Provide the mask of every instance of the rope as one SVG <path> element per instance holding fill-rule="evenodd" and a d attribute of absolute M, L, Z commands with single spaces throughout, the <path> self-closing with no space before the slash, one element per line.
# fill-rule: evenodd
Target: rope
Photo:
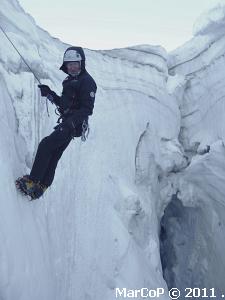
<path fill-rule="evenodd" d="M 14 48 L 21 58 L 31 72 L 34 76 L 40 85 L 41 85 L 41 81 L 39 79 L 36 75 L 35 73 L 28 64 L 21 54 L 15 46 L 9 37 L 0 25 L 0 28 L 3 33 Z M 48 117 L 50 117 L 48 108 L 47 97 L 46 98 L 46 106 Z"/>
<path fill-rule="evenodd" d="M 0 25 L 0 28 L 3 33 L 12 45 L 16 51 L 22 59 L 29 69 L 33 74 L 35 78 L 36 78 L 40 85 L 41 83 L 39 79 L 31 68 L 23 57 L 17 49 L 6 33 Z"/>
<path fill-rule="evenodd" d="M 46 99 L 46 106 L 48 117 L 50 117 L 48 107 L 48 98 L 46 97 L 45 101 Z"/>

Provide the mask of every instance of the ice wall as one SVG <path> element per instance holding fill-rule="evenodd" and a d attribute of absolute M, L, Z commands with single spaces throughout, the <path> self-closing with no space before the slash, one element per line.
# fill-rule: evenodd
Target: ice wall
<path fill-rule="evenodd" d="M 195 26 L 193 39 L 169 54 L 160 46 L 140 45 L 119 49 L 95 51 L 84 48 L 87 60 L 87 69 L 95 79 L 98 86 L 94 112 L 90 119 L 91 130 L 87 142 L 83 143 L 80 139 L 73 140 L 59 162 L 53 184 L 42 199 L 31 203 L 16 192 L 14 185 L 15 178 L 29 172 L 38 144 L 43 137 L 51 133 L 57 119 L 53 106 L 49 104 L 50 118 L 46 112 L 45 101 L 40 96 L 37 86 L 37 81 L 2 33 L 0 31 L 0 85 L 1 117 L 0 162 L 1 166 L 0 195 L 0 299 L 7 300 L 66 299 L 115 299 L 115 288 L 139 289 L 144 287 L 152 289 L 162 287 L 166 292 L 159 299 L 168 299 L 167 287 L 197 284 L 202 287 L 214 286 L 218 292 L 223 293 L 224 261 L 223 256 L 224 242 L 224 196 L 223 192 L 224 172 L 224 127 L 223 123 L 224 101 L 224 8 L 221 6 L 202 16 Z M 35 24 L 34 19 L 24 12 L 17 1 L 2 0 L 0 4 L 0 24 L 16 45 L 41 82 L 47 84 L 60 95 L 61 83 L 65 76 L 59 69 L 64 51 L 69 46 L 54 38 Z"/>
<path fill-rule="evenodd" d="M 5 300 L 52 299 L 115 299 L 115 288 L 165 288 L 165 294 L 159 299 L 168 299 L 166 283 L 163 279 L 159 251 L 159 224 L 164 200 L 160 198 L 156 173 L 145 174 L 146 164 L 155 172 L 161 176 L 173 169 L 183 165 L 185 160 L 177 138 L 180 126 L 180 113 L 177 102 L 167 89 L 168 72 L 167 67 L 167 53 L 163 48 L 147 45 L 143 45 L 107 51 L 93 51 L 86 49 L 87 69 L 95 79 L 98 86 L 94 114 L 90 119 L 91 129 L 87 143 L 83 143 L 80 139 L 73 140 L 65 152 L 57 167 L 54 183 L 40 201 L 30 202 L 16 192 L 13 181 L 19 176 L 29 172 L 39 141 L 53 130 L 57 117 L 54 113 L 54 107 L 49 104 L 50 118 L 46 115 L 45 100 L 41 98 L 37 87 L 38 83 L 1 31 L 0 44 L 1 138 L 0 156 L 1 166 L 0 197 L 1 201 L 0 256 L 0 282 L 1 298 Z M 61 81 L 65 76 L 59 69 L 64 51 L 68 46 L 38 27 L 32 17 L 25 13 L 16 0 L 10 1 L 2 0 L 0 6 L 0 24 L 17 47 L 41 82 L 47 84 L 60 95 L 61 89 Z"/>
<path fill-rule="evenodd" d="M 224 84 L 224 53 L 224 40 L 224 6 L 220 5 L 201 16 L 194 26 L 194 37 L 189 41 L 171 53 L 168 60 L 169 72 L 179 82 L 173 89 L 174 96 L 178 99 L 181 115 L 181 125 L 179 139 L 188 160 L 188 166 L 179 173 L 170 175 L 165 190 L 161 190 L 166 198 L 169 194 L 174 195 L 174 188 L 177 192 L 176 196 L 166 209 L 163 221 L 163 245 L 162 249 L 163 255 L 167 255 L 167 261 L 163 263 L 165 276 L 169 287 L 176 285 L 182 289 L 186 287 L 215 288 L 217 297 L 221 298 L 225 291 L 224 281 L 220 281 L 224 276 L 224 267 L 225 261 L 223 253 L 225 240 L 223 236 L 225 221 L 224 222 L 225 208 L 223 185 L 225 172 L 224 165 L 224 110 L 225 93 Z M 165 253 L 166 246 L 171 250 Z"/>

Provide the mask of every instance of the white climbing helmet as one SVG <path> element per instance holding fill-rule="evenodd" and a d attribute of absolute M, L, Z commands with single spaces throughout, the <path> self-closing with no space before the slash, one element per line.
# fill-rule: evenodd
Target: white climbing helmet
<path fill-rule="evenodd" d="M 83 60 L 82 59 L 81 55 L 75 50 L 71 49 L 72 50 L 69 50 L 64 53 L 63 62 L 79 61 Z"/>
<path fill-rule="evenodd" d="M 64 54 L 63 59 L 63 63 L 60 68 L 60 70 L 61 70 L 67 74 L 68 74 L 67 67 L 67 62 L 72 62 L 76 61 L 80 63 L 81 72 L 84 72 L 85 70 L 85 55 L 82 47 L 77 47 L 73 46 L 68 48 L 67 49 Z"/>

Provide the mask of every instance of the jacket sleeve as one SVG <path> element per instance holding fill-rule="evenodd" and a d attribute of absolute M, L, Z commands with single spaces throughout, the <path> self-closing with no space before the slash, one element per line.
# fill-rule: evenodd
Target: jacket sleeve
<path fill-rule="evenodd" d="M 60 101 L 61 97 L 57 95 L 54 91 L 51 91 L 47 96 L 48 100 L 51 100 L 49 101 L 60 107 Z"/>
<path fill-rule="evenodd" d="M 70 118 L 71 121 L 74 121 L 75 124 L 80 123 L 90 115 L 92 115 L 94 107 L 95 97 L 96 92 L 97 90 L 97 86 L 95 82 L 92 78 L 87 78 L 82 82 L 79 93 L 79 99 L 81 104 L 80 108 L 73 113 Z"/>

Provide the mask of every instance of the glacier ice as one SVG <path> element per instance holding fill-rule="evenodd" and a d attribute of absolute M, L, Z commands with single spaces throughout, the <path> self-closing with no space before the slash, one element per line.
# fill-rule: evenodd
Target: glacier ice
<path fill-rule="evenodd" d="M 0 299 L 7 300 L 115 299 L 115 288 L 139 289 L 144 288 L 165 288 L 165 293 L 160 299 L 170 299 L 166 290 L 174 284 L 181 288 L 186 284 L 204 287 L 214 286 L 218 292 L 224 292 L 224 215 L 224 131 L 223 117 L 224 108 L 224 6 L 219 6 L 195 24 L 194 38 L 169 54 L 161 46 L 140 45 L 119 49 L 93 51 L 84 48 L 87 59 L 87 68 L 96 80 L 98 88 L 94 113 L 90 120 L 91 131 L 87 142 L 83 144 L 78 138 L 69 145 L 58 165 L 54 182 L 41 201 L 29 203 L 15 191 L 14 179 L 29 171 L 40 139 L 51 133 L 57 118 L 54 113 L 54 107 L 49 105 L 50 118 L 46 115 L 45 102 L 40 97 L 35 78 L 0 31 L 0 86 L 1 116 L 0 163 L 1 176 L 0 203 Z M 36 24 L 34 19 L 21 8 L 17 0 L 2 0 L 0 4 L 0 24 L 15 43 L 41 81 L 59 93 L 64 76 L 59 70 L 63 54 L 68 45 L 55 38 Z"/>

